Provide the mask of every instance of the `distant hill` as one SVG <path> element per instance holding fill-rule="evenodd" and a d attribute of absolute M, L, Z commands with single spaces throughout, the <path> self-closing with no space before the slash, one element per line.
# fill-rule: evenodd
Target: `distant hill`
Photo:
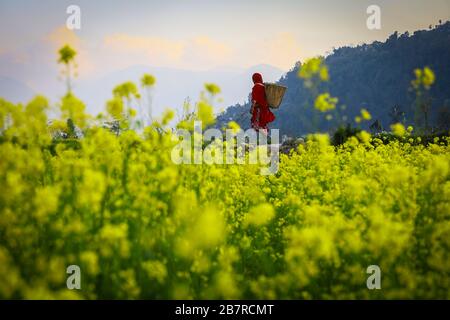
<path fill-rule="evenodd" d="M 354 123 L 354 117 L 359 113 L 361 108 L 366 108 L 372 115 L 373 121 L 378 119 L 386 129 L 395 120 L 391 113 L 395 105 L 405 113 L 405 123 L 412 123 L 414 118 L 413 95 L 409 90 L 411 80 L 414 78 L 413 69 L 429 66 L 435 72 L 436 82 L 430 92 L 433 98 L 432 103 L 430 124 L 434 126 L 446 127 L 450 126 L 450 21 L 427 31 L 417 31 L 411 35 L 407 33 L 400 35 L 396 32 L 389 37 L 385 42 L 376 42 L 355 47 L 344 47 L 336 49 L 324 60 L 329 69 L 330 81 L 320 89 L 329 92 L 333 96 L 339 98 L 339 105 L 346 105 L 345 111 L 350 123 Z M 304 88 L 303 81 L 297 76 L 298 70 L 301 66 L 300 62 L 278 82 L 288 87 L 287 91 L 280 109 L 275 111 L 277 119 L 270 127 L 280 129 L 281 133 L 291 136 L 300 136 L 312 131 L 311 120 L 316 112 L 312 107 L 313 103 L 310 93 Z M 217 127 L 221 127 L 232 119 L 236 121 L 244 128 L 249 128 L 249 104 L 235 105 L 230 107 L 218 117 Z M 337 124 L 332 121 L 326 121 L 322 115 L 319 127 L 322 132 L 328 130 Z M 368 127 L 369 123 L 362 126 Z"/>
<path fill-rule="evenodd" d="M 184 100 L 189 97 L 192 103 L 198 100 L 200 91 L 204 89 L 204 82 L 210 82 L 218 84 L 221 88 L 222 92 L 221 97 L 223 101 L 216 103 L 216 112 L 220 112 L 231 104 L 238 103 L 244 103 L 248 97 L 248 88 L 251 87 L 251 75 L 256 70 L 262 70 L 271 81 L 278 81 L 284 73 L 284 71 L 269 65 L 260 65 L 244 69 L 221 68 L 216 70 L 198 71 L 184 70 L 172 68 L 137 65 L 125 69 L 114 72 L 98 78 L 87 81 L 76 81 L 75 93 L 87 104 L 89 112 L 94 114 L 104 110 L 106 100 L 110 99 L 112 94 L 112 89 L 117 85 L 125 81 L 132 81 L 138 84 L 141 76 L 145 73 L 150 73 L 156 77 L 156 85 L 153 91 L 153 114 L 158 115 L 165 109 L 169 107 L 173 109 L 182 110 Z"/>

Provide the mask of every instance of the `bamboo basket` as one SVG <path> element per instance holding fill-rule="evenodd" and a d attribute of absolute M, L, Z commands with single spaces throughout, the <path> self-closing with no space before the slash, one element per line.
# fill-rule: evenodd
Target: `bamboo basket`
<path fill-rule="evenodd" d="M 279 108 L 280 105 L 282 101 L 284 95 L 287 89 L 287 87 L 283 86 L 273 83 L 264 83 L 265 87 L 266 97 L 269 107 L 274 109 Z"/>

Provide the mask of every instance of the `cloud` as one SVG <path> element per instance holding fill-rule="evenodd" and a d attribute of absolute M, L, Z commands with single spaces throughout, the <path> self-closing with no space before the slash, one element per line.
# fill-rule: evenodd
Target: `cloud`
<path fill-rule="evenodd" d="M 205 69 L 214 67 L 228 61 L 231 56 L 232 51 L 230 47 L 223 43 L 210 38 L 206 36 L 200 36 L 180 41 L 176 41 L 161 37 L 135 36 L 121 33 L 110 35 L 105 37 L 103 43 L 109 57 L 115 60 L 124 67 L 124 64 L 133 64 L 140 63 L 159 66 L 164 66 L 179 67 L 191 69 Z M 127 59 L 116 59 L 120 56 Z"/>
<path fill-rule="evenodd" d="M 225 44 L 214 40 L 206 36 L 199 36 L 188 41 L 185 45 L 182 58 L 185 65 L 188 66 L 195 66 L 199 69 L 205 69 L 219 66 L 228 63 L 231 59 L 233 54 L 233 50 Z"/>
<path fill-rule="evenodd" d="M 22 81 L 37 92 L 63 94 L 64 90 L 64 84 L 58 78 L 61 68 L 57 63 L 59 48 L 66 44 L 71 45 L 77 52 L 76 59 L 79 77 L 74 82 L 76 86 L 86 80 L 92 80 L 122 69 L 138 65 L 154 66 L 193 70 L 206 70 L 225 66 L 240 67 L 248 67 L 263 63 L 272 65 L 286 70 L 292 67 L 295 61 L 300 59 L 301 48 L 295 37 L 289 33 L 283 33 L 267 36 L 263 34 L 251 41 L 247 41 L 240 47 L 231 47 L 228 43 L 209 36 L 201 35 L 189 38 L 173 40 L 165 37 L 132 35 L 125 33 L 118 33 L 105 36 L 99 40 L 92 38 L 84 38 L 64 26 L 60 26 L 35 41 L 14 50 L 4 50 L 0 55 L 0 75 L 7 76 Z"/>
<path fill-rule="evenodd" d="M 104 54 L 115 60 L 119 60 L 118 63 L 123 67 L 134 64 L 141 63 L 153 65 L 167 65 L 179 60 L 182 54 L 183 47 L 182 43 L 158 37 L 153 37 L 135 36 L 121 33 L 107 36 L 104 38 L 103 45 Z"/>
<path fill-rule="evenodd" d="M 69 29 L 65 26 L 61 26 L 56 28 L 52 32 L 48 34 L 44 37 L 44 41 L 48 43 L 54 48 L 59 48 L 66 44 L 68 44 L 77 50 L 82 50 L 81 44 L 81 40 L 74 31 Z"/>
<path fill-rule="evenodd" d="M 300 44 L 293 34 L 289 32 L 283 32 L 260 39 L 258 39 L 246 45 L 242 50 L 243 51 L 239 58 L 245 61 L 246 66 L 251 66 L 257 64 L 267 64 L 275 66 L 283 70 L 289 70 L 305 53 Z"/>

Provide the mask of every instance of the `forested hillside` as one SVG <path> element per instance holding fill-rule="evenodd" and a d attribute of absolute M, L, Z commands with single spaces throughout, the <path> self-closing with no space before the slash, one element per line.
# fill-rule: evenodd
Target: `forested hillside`
<path fill-rule="evenodd" d="M 430 99 L 429 126 L 438 129 L 447 129 L 450 121 L 450 21 L 427 30 L 417 31 L 412 34 L 406 33 L 400 35 L 396 32 L 384 42 L 376 42 L 355 47 L 344 47 L 336 49 L 324 59 L 329 71 L 330 81 L 321 84 L 320 90 L 339 98 L 338 108 L 346 123 L 355 124 L 354 118 L 363 107 L 371 113 L 373 119 L 362 126 L 367 128 L 378 119 L 384 128 L 388 128 L 391 123 L 400 122 L 407 124 L 414 124 L 415 103 L 416 95 L 411 89 L 411 82 L 414 78 L 414 69 L 428 66 L 435 74 L 436 80 L 429 92 Z M 322 132 L 338 127 L 337 119 L 327 120 L 313 108 L 313 98 L 310 91 L 305 88 L 302 79 L 298 77 L 298 72 L 302 65 L 300 62 L 278 82 L 289 87 L 279 110 L 275 111 L 277 119 L 271 126 L 290 136 L 298 136 L 314 131 L 311 119 L 316 115 L 319 120 L 317 125 Z M 218 117 L 218 128 L 230 120 L 236 120 L 244 129 L 249 127 L 249 106 L 249 104 L 231 106 Z"/>

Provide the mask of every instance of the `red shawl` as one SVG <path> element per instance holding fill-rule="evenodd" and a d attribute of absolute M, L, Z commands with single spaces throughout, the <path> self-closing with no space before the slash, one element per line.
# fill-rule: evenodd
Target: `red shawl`
<path fill-rule="evenodd" d="M 266 98 L 265 89 L 262 77 L 260 73 L 255 73 L 252 77 L 254 85 L 252 91 L 252 104 L 256 102 L 256 106 L 253 110 L 251 122 L 253 128 L 257 130 L 260 129 L 267 129 L 267 124 L 275 120 L 274 114 L 270 110 Z"/>

